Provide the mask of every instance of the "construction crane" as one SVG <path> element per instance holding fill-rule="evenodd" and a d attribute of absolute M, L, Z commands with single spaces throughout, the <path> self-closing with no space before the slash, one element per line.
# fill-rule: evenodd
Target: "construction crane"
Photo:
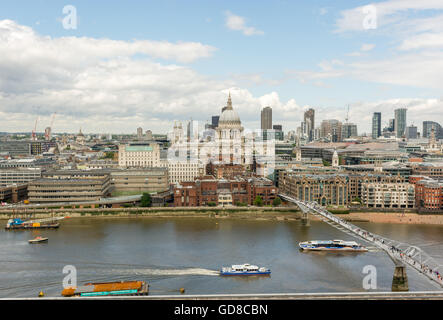
<path fill-rule="evenodd" d="M 35 140 L 33 141 L 37 140 L 36 137 L 36 131 L 37 123 L 39 118 L 37 117 L 36 121 L 35 119 L 35 123 L 32 133 L 32 140 Z"/>
<path fill-rule="evenodd" d="M 47 129 L 46 131 L 45 129 L 45 138 L 46 140 L 50 140 L 51 136 L 52 129 L 56 112 L 54 112 L 51 119 L 50 125 Z"/>
<path fill-rule="evenodd" d="M 345 122 L 347 125 L 349 118 L 349 103 L 347 106 L 347 111 L 346 115 Z"/>

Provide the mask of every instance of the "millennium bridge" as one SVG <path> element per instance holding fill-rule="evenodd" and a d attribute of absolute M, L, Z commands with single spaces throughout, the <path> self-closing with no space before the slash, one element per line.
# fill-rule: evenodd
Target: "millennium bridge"
<path fill-rule="evenodd" d="M 408 285 L 405 266 L 408 265 L 438 285 L 443 287 L 443 280 L 442 276 L 443 270 L 442 265 L 437 263 L 432 257 L 427 254 L 419 247 L 397 241 L 369 232 L 342 219 L 331 213 L 322 207 L 316 202 L 300 200 L 285 194 L 278 194 L 282 199 L 295 204 L 302 210 L 304 223 L 308 223 L 308 214 L 312 214 L 330 225 L 352 236 L 362 239 L 386 252 L 395 264 L 395 268 L 392 287 L 392 291 L 408 291 Z"/>

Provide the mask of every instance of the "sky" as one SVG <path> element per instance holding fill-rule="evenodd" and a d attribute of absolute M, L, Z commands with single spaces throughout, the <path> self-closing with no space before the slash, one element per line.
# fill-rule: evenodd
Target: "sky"
<path fill-rule="evenodd" d="M 158 134 L 171 131 L 174 119 L 183 122 L 193 119 L 202 126 L 214 115 L 219 115 L 229 93 L 246 130 L 260 129 L 260 110 L 267 105 L 273 107 L 273 123 L 283 125 L 283 131 L 296 130 L 303 118 L 303 111 L 309 108 L 316 109 L 316 127 L 324 119 L 345 120 L 349 105 L 349 121 L 358 124 L 359 133 L 370 133 L 372 112 L 382 112 L 382 126 L 394 117 L 394 108 L 408 108 L 407 123 L 422 129 L 422 121 L 431 120 L 443 123 L 443 0 L 334 1 L 268 0 L 258 1 L 181 1 L 99 1 L 17 1 L 0 2 L 0 132 L 31 132 L 37 119 L 37 133 L 49 125 L 54 114 L 53 132 L 109 133 L 135 133 L 138 126 Z"/>

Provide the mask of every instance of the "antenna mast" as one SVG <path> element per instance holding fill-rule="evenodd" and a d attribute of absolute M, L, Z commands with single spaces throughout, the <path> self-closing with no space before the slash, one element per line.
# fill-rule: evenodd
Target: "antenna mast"
<path fill-rule="evenodd" d="M 349 103 L 347 106 L 347 111 L 346 115 L 345 122 L 347 125 L 349 118 Z"/>

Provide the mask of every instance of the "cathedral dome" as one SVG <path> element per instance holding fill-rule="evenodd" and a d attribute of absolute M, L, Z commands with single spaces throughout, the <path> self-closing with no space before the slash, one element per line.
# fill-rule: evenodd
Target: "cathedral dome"
<path fill-rule="evenodd" d="M 222 109 L 222 112 L 219 119 L 219 128 L 220 126 L 229 125 L 241 125 L 240 117 L 237 113 L 233 108 L 230 94 L 229 93 L 228 103 L 227 101 L 227 106 Z"/>
<path fill-rule="evenodd" d="M 222 123 L 240 123 L 240 119 L 236 111 L 232 109 L 227 109 L 223 111 L 219 119 L 219 124 Z"/>

